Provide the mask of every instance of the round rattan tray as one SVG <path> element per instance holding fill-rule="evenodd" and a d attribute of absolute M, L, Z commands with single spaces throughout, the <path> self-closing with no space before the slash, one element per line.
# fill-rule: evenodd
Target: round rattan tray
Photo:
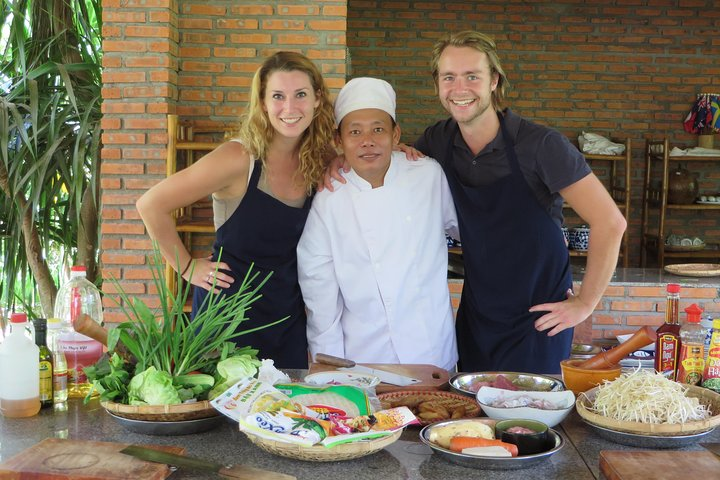
<path fill-rule="evenodd" d="M 369 455 L 377 452 L 399 439 L 403 430 L 401 429 L 388 436 L 370 440 L 365 440 L 337 445 L 329 448 L 322 445 L 304 446 L 297 444 L 266 439 L 249 432 L 241 430 L 253 444 L 270 453 L 289 458 L 306 461 L 319 462 L 345 461 Z"/>
<path fill-rule="evenodd" d="M 710 407 L 712 417 L 701 421 L 694 421 L 681 424 L 654 424 L 635 422 L 620 421 L 602 416 L 590 410 L 599 387 L 596 387 L 579 395 L 576 401 L 576 408 L 579 414 L 586 422 L 619 432 L 625 432 L 640 435 L 669 436 L 688 435 L 708 431 L 720 425 L 720 394 L 699 386 L 688 386 L 687 396 L 698 398 L 701 403 Z"/>
<path fill-rule="evenodd" d="M 202 401 L 198 402 L 173 405 L 130 405 L 111 402 L 101 402 L 102 407 L 117 416 L 129 419 L 149 421 L 184 421 L 212 417 L 220 414 L 212 407 L 208 401 Z"/>
<path fill-rule="evenodd" d="M 444 391 L 397 391 L 378 395 L 381 405 L 383 409 L 391 408 L 401 406 L 408 406 L 416 415 L 420 425 L 424 426 L 441 421 L 449 420 L 449 418 L 438 418 L 434 420 L 429 420 L 421 418 L 417 409 L 417 405 L 422 402 L 434 401 L 438 401 L 446 407 L 451 407 L 455 405 L 462 405 L 465 409 L 464 415 L 454 419 L 460 419 L 473 418 L 478 416 L 480 412 L 480 407 L 474 398 L 469 398 L 468 396 Z"/>

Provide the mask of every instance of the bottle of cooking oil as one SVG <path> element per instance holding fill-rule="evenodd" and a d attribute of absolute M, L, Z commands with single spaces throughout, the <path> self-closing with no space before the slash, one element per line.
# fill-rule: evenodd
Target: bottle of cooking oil
<path fill-rule="evenodd" d="M 72 327 L 76 319 L 83 315 L 88 315 L 95 321 L 102 324 L 102 305 L 99 291 L 86 277 L 86 270 L 84 266 L 72 266 L 70 280 L 61 287 L 58 292 L 54 313 L 63 323 L 64 331 L 59 338 L 60 349 L 64 352 L 67 363 L 68 373 L 68 396 L 72 398 L 84 398 L 91 388 L 83 369 L 96 363 L 103 353 L 103 347 L 101 343 L 77 332 Z"/>
<path fill-rule="evenodd" d="M 11 331 L 0 346 L 0 412 L 4 416 L 13 418 L 22 417 L 29 417 L 37 414 L 40 409 L 39 389 L 40 391 L 39 349 L 31 339 L 26 336 L 27 316 L 23 313 L 14 313 L 11 317 Z"/>
<path fill-rule="evenodd" d="M 63 326 L 61 320 L 54 317 L 48 319 L 48 344 L 53 356 L 53 403 L 56 410 L 66 408 L 68 395 L 68 379 L 67 364 L 64 353 L 59 345 L 59 338 L 63 333 Z"/>
<path fill-rule="evenodd" d="M 699 385 L 702 380 L 704 365 L 704 346 L 705 332 L 700 323 L 702 310 L 697 304 L 693 304 L 685 309 L 687 316 L 687 320 L 680 330 L 681 344 L 676 381 L 682 383 L 693 385 Z"/>
<path fill-rule="evenodd" d="M 35 331 L 35 343 L 39 349 L 39 383 L 41 408 L 49 407 L 53 405 L 53 369 L 52 354 L 47 345 L 46 336 L 47 338 L 47 320 L 44 318 L 38 318 L 33 320 Z"/>

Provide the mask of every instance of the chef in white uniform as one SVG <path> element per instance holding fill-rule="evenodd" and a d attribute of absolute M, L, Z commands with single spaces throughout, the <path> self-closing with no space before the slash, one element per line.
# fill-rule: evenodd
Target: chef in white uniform
<path fill-rule="evenodd" d="M 307 334 L 311 354 L 324 353 L 366 363 L 432 364 L 452 371 L 458 359 L 453 316 L 447 282 L 447 254 L 446 232 L 458 239 L 456 214 L 447 182 L 439 164 L 431 158 L 409 161 L 402 152 L 392 152 L 400 137 L 400 129 L 395 120 L 395 93 L 389 83 L 379 79 L 363 77 L 351 80 L 341 90 L 334 105 L 339 141 L 351 170 L 344 175 L 348 183 L 334 182 L 334 193 L 326 189 L 316 195 L 297 249 L 300 286 L 308 313 Z"/>

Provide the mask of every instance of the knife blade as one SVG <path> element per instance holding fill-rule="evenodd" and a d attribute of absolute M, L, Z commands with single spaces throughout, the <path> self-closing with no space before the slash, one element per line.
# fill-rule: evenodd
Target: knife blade
<path fill-rule="evenodd" d="M 720 443 L 700 443 L 700 447 L 701 446 L 713 453 L 717 456 L 720 457 Z"/>
<path fill-rule="evenodd" d="M 296 480 L 295 476 L 270 471 L 253 467 L 241 465 L 226 465 L 198 458 L 175 454 L 144 447 L 137 445 L 130 445 L 119 452 L 142 460 L 159 463 L 196 470 L 204 472 L 212 472 L 221 476 L 246 480 Z"/>
<path fill-rule="evenodd" d="M 375 375 L 384 383 L 400 386 L 406 386 L 421 382 L 421 380 L 411 377 L 380 369 L 375 369 L 356 364 L 353 360 L 351 360 L 322 353 L 317 353 L 314 358 L 316 362 L 339 367 L 338 370 L 352 372 Z"/>
<path fill-rule="evenodd" d="M 421 382 L 421 380 L 411 377 L 402 375 L 384 370 L 371 368 L 356 364 L 354 367 L 344 367 L 337 369 L 341 371 L 354 372 L 374 375 L 378 377 L 381 382 L 398 386 L 406 386 Z"/>

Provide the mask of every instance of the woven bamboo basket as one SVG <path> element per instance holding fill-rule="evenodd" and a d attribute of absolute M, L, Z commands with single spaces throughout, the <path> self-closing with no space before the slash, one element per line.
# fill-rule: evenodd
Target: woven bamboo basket
<path fill-rule="evenodd" d="M 578 396 L 576 403 L 576 408 L 579 414 L 585 421 L 598 426 L 621 432 L 632 433 L 638 435 L 669 436 L 678 436 L 695 434 L 711 430 L 720 424 L 720 394 L 698 386 L 688 386 L 687 396 L 699 399 L 700 403 L 709 406 L 712 416 L 706 420 L 688 422 L 680 424 L 653 424 L 637 422 L 620 421 L 602 416 L 590 410 L 599 387 L 592 389 Z"/>
<path fill-rule="evenodd" d="M 105 401 L 100 403 L 106 410 L 118 416 L 129 419 L 138 420 L 163 422 L 184 421 L 212 417 L 220 414 L 212 407 L 208 401 L 204 401 L 172 405 L 129 405 Z"/>
<path fill-rule="evenodd" d="M 425 426 L 436 422 L 448 420 L 451 418 L 439 418 L 432 420 L 427 420 L 418 416 L 417 406 L 423 402 L 435 401 L 447 408 L 451 410 L 455 407 L 461 405 L 464 407 L 464 415 L 456 419 L 464 419 L 477 417 L 480 412 L 480 407 L 474 398 L 463 395 L 442 391 L 397 391 L 378 395 L 382 408 L 386 409 L 401 406 L 408 406 L 418 418 L 421 426 Z"/>
<path fill-rule="evenodd" d="M 377 452 L 399 439 L 403 430 L 401 429 L 388 436 L 370 440 L 365 440 L 337 445 L 329 448 L 322 445 L 304 446 L 297 444 L 266 439 L 245 431 L 242 431 L 252 443 L 271 454 L 299 460 L 315 462 L 328 462 L 349 460 L 366 456 Z"/>

